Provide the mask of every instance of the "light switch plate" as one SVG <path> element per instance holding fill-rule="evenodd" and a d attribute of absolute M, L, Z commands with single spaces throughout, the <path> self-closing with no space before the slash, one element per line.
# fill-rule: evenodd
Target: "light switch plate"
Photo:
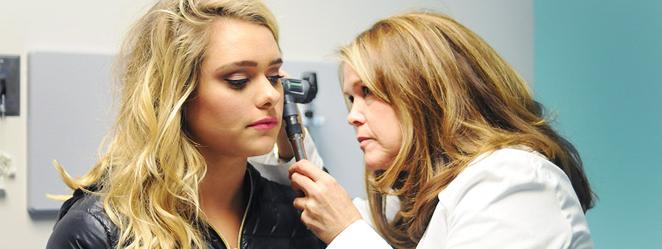
<path fill-rule="evenodd" d="M 20 116 L 20 56 L 4 55 L 0 55 L 0 80 L 4 80 L 6 85 L 5 108 L 5 116 Z"/>

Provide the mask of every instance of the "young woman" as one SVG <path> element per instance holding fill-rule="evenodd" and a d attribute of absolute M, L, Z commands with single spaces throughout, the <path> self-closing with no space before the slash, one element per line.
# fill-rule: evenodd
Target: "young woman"
<path fill-rule="evenodd" d="M 282 126 L 283 90 L 280 81 L 282 60 L 278 42 L 278 31 L 274 18 L 263 3 L 257 0 L 161 0 L 139 20 L 129 35 L 122 53 L 121 96 L 120 109 L 105 154 L 88 174 L 76 180 L 65 175 L 65 182 L 77 191 L 63 206 L 47 248 L 320 248 L 324 246 L 299 220 L 297 211 L 291 206 L 294 196 L 290 188 L 267 180 L 248 162 L 246 158 L 271 152 Z M 280 139 L 281 157 L 292 157 L 286 139 Z"/>
<path fill-rule="evenodd" d="M 305 196 L 295 199 L 294 205 L 302 211 L 301 220 L 332 248 L 593 248 L 592 242 L 584 212 L 593 206 L 593 197 L 578 154 L 571 144 L 554 132 L 543 116 L 541 106 L 533 99 L 525 82 L 494 50 L 475 34 L 449 17 L 431 13 L 409 13 L 379 21 L 349 44 L 341 49 L 343 89 L 351 108 L 347 120 L 356 130 L 356 136 L 364 155 L 367 174 L 368 205 L 360 201 L 353 203 L 333 178 L 309 162 L 303 161 L 290 167 L 293 186 L 304 191 Z"/>

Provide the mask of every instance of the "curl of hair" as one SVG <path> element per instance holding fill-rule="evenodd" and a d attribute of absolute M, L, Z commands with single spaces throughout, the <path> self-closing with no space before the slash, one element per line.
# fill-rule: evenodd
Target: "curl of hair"
<path fill-rule="evenodd" d="M 402 144 L 396 157 L 384 171 L 375 173 L 366 172 L 366 186 L 374 223 L 378 231 L 396 248 L 414 248 L 424 233 L 438 202 L 437 196 L 476 156 L 508 146 L 525 146 L 543 154 L 562 169 L 570 179 L 584 211 L 592 207 L 593 197 L 578 154 L 574 147 L 554 131 L 543 117 L 542 106 L 534 101 L 524 80 L 480 37 L 451 18 L 440 14 L 420 12 L 414 12 L 384 19 L 378 22 L 340 50 L 340 56 L 343 63 L 351 67 L 375 96 L 392 107 L 401 123 Z M 398 196 L 401 202 L 401 208 L 393 220 L 388 220 L 385 215 L 384 204 L 385 196 L 390 194 Z"/>
<path fill-rule="evenodd" d="M 278 29 L 274 17 L 262 2 L 258 0 L 165 0 L 157 3 L 134 25 L 124 43 L 117 66 L 121 82 L 118 114 L 112 129 L 104 141 L 105 152 L 91 170 L 85 175 L 76 179 L 69 177 L 61 166 L 56 166 L 71 189 L 95 187 L 93 193 L 102 197 L 104 210 L 120 232 L 116 248 L 205 248 L 204 229 L 199 205 L 198 186 L 206 171 L 206 165 L 194 142 L 187 136 L 183 110 L 188 100 L 194 95 L 201 67 L 211 32 L 210 24 L 220 18 L 235 18 L 268 27 L 278 42 Z"/>

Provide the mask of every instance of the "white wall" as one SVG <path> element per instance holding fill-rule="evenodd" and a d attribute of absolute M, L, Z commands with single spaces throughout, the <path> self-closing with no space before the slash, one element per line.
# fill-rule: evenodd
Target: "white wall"
<path fill-rule="evenodd" d="M 409 10 L 414 10 L 423 8 L 441 11 L 454 17 L 481 36 L 491 45 L 500 52 L 503 57 L 522 74 L 529 83 L 533 80 L 533 4 L 532 0 L 506 0 L 496 1 L 474 0 L 391 0 L 387 1 L 379 0 L 356 1 L 346 0 L 326 1 L 318 0 L 314 1 L 270 0 L 268 2 L 280 22 L 282 39 L 281 43 L 285 56 L 289 58 L 317 60 L 321 58 L 328 59 L 334 59 L 334 53 L 338 47 L 349 41 L 356 35 L 367 28 L 375 21 L 383 17 Z"/>
<path fill-rule="evenodd" d="M 20 1 L 0 0 L 0 54 L 21 55 L 21 116 L 0 120 L 0 150 L 13 156 L 13 165 L 17 168 L 16 177 L 5 183 L 6 195 L 0 198 L 0 248 L 44 248 L 53 225 L 53 220 L 32 220 L 27 214 L 26 144 L 27 90 L 27 53 L 33 51 L 51 51 L 105 53 L 110 54 L 116 52 L 123 35 L 129 25 L 151 5 L 152 1 L 121 0 L 107 1 L 96 0 L 38 1 Z M 324 1 L 266 0 L 281 23 L 281 44 L 285 58 L 292 60 L 332 60 L 335 49 L 346 42 L 377 19 L 406 10 L 422 8 L 442 10 L 456 17 L 480 34 L 490 43 L 530 81 L 533 77 L 532 0 L 507 0 L 497 1 L 459 0 L 434 1 L 430 0 L 372 0 L 354 1 L 346 0 Z M 356 173 L 356 179 L 360 181 L 361 173 Z M 356 170 L 357 166 L 347 167 Z"/>

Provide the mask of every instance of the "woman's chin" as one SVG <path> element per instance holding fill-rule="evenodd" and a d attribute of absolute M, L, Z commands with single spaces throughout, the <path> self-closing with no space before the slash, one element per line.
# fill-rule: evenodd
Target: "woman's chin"
<path fill-rule="evenodd" d="M 368 171 L 372 172 L 380 170 L 385 170 L 388 166 L 388 165 L 384 163 L 374 162 L 367 160 L 363 159 L 365 160 L 365 166 Z"/>
<path fill-rule="evenodd" d="M 248 157 L 264 155 L 273 151 L 275 145 L 272 143 L 270 144 L 258 145 L 251 149 L 248 153 Z"/>
<path fill-rule="evenodd" d="M 388 168 L 393 159 L 394 158 L 383 153 L 375 153 L 371 151 L 367 153 L 364 153 L 363 157 L 365 166 L 368 171 L 371 171 L 384 170 Z"/>

